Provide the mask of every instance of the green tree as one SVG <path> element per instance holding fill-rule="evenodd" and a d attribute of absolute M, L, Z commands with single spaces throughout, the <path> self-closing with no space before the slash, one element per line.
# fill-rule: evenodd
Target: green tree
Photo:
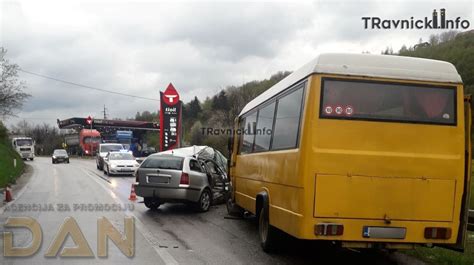
<path fill-rule="evenodd" d="M 286 71 L 284 72 L 279 72 L 273 75 L 268 79 L 257 81 L 251 81 L 239 86 L 229 86 L 212 97 L 208 97 L 202 102 L 196 97 L 184 105 L 182 109 L 184 141 L 185 145 L 200 145 L 205 144 L 213 147 L 227 155 L 227 142 L 229 135 L 224 134 L 218 135 L 204 135 L 201 128 L 229 129 L 233 127 L 234 120 L 247 103 L 290 74 L 291 72 Z M 145 112 L 135 114 L 137 120 L 144 119 L 150 115 Z"/>
<path fill-rule="evenodd" d="M 192 119 L 197 119 L 197 118 L 201 111 L 202 111 L 201 106 L 199 99 L 195 96 L 193 100 L 187 104 L 189 104 L 189 117 L 194 118 Z"/>
<path fill-rule="evenodd" d="M 141 112 L 143 113 L 137 112 L 135 116 L 135 120 L 142 121 L 149 121 L 147 122 L 157 121 L 158 119 L 158 114 L 155 112 L 145 111 Z"/>
<path fill-rule="evenodd" d="M 202 129 L 203 127 L 200 121 L 196 121 L 192 126 L 190 130 L 190 143 L 193 145 L 202 145 L 204 142 L 205 137 L 202 132 Z"/>
<path fill-rule="evenodd" d="M 438 44 L 421 47 L 414 49 L 400 49 L 398 55 L 433 59 L 447 61 L 454 65 L 461 76 L 465 86 L 465 92 L 470 94 L 474 92 L 474 32 L 457 33 L 456 31 L 448 31 L 432 37 L 439 39 Z"/>

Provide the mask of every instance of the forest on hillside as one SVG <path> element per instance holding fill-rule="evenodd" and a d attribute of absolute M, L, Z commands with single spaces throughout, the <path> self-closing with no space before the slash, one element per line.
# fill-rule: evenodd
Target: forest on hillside
<path fill-rule="evenodd" d="M 227 155 L 227 142 L 229 135 L 225 134 L 213 135 L 203 134 L 203 128 L 222 129 L 229 129 L 233 127 L 233 123 L 235 118 L 246 104 L 251 100 L 290 74 L 290 72 L 279 72 L 264 80 L 248 82 L 240 86 L 230 86 L 222 90 L 217 94 L 211 97 L 208 97 L 202 101 L 196 96 L 190 102 L 183 104 L 183 110 L 182 114 L 183 120 L 183 136 L 185 145 L 209 145 L 219 150 L 225 155 Z M 147 111 L 135 114 L 135 120 L 152 121 L 158 121 L 158 113 Z M 151 145 L 158 145 L 156 136 L 150 134 L 146 141 Z"/>
<path fill-rule="evenodd" d="M 425 41 L 421 38 L 418 43 L 410 46 L 404 45 L 398 52 L 394 53 L 392 49 L 388 47 L 381 54 L 392 54 L 397 55 L 433 59 L 445 61 L 452 63 L 454 65 L 461 76 L 466 88 L 464 93 L 469 94 L 474 94 L 474 31 L 469 31 L 460 33 L 456 31 L 448 31 L 440 34 L 432 35 Z"/>
<path fill-rule="evenodd" d="M 246 83 L 241 86 L 231 86 L 222 90 L 217 94 L 202 101 L 197 97 L 183 105 L 183 121 L 184 141 L 185 145 L 210 145 L 227 155 L 227 143 L 228 135 L 224 134 L 218 135 L 211 135 L 203 134 L 202 128 L 231 128 L 234 119 L 248 102 L 272 86 L 292 72 L 280 72 L 267 79 L 260 81 L 254 81 Z M 435 35 L 431 35 L 427 41 L 419 40 L 418 43 L 410 45 L 404 45 L 399 51 L 395 52 L 388 46 L 381 54 L 426 58 L 441 60 L 450 62 L 455 65 L 462 78 L 466 88 L 466 93 L 470 94 L 474 93 L 474 31 L 461 33 L 454 31 L 449 31 Z M 144 111 L 135 115 L 135 120 L 157 121 L 159 115 L 155 112 Z M 158 138 L 154 135 L 148 136 L 148 142 L 153 145 L 157 145 Z"/>

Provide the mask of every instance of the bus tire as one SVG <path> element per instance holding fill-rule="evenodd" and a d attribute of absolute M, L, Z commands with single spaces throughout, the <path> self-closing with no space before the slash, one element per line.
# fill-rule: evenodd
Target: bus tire
<path fill-rule="evenodd" d="M 277 246 L 278 238 L 278 230 L 274 227 L 270 225 L 269 218 L 269 212 L 268 214 L 269 209 L 268 205 L 264 205 L 260 211 L 258 217 L 259 218 L 258 227 L 260 242 L 263 251 L 269 253 L 275 250 Z"/>

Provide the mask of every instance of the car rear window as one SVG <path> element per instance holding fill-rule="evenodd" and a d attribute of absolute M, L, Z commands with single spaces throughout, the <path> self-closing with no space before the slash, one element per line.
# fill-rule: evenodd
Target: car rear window
<path fill-rule="evenodd" d="M 64 150 L 54 150 L 54 154 L 57 155 L 67 155 L 67 152 Z"/>
<path fill-rule="evenodd" d="M 142 163 L 141 168 L 152 168 L 169 169 L 182 170 L 184 158 L 172 156 L 153 156 L 155 157 L 150 157 L 148 158 Z"/>
<path fill-rule="evenodd" d="M 134 160 L 134 158 L 132 154 L 128 153 L 112 153 L 109 155 L 109 159 L 112 160 Z"/>
<path fill-rule="evenodd" d="M 337 119 L 385 121 L 450 125 L 456 125 L 456 86 L 435 86 L 415 84 L 408 84 L 354 80 L 341 80 L 329 78 L 323 78 L 322 96 L 320 114 L 320 118 Z"/>

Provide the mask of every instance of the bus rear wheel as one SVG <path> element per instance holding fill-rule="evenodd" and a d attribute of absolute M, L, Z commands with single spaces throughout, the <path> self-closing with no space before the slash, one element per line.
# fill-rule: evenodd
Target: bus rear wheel
<path fill-rule="evenodd" d="M 259 235 L 261 246 L 264 251 L 268 253 L 273 251 L 275 250 L 277 246 L 278 234 L 278 230 L 274 227 L 270 225 L 269 221 L 269 217 L 268 208 L 266 207 L 262 207 L 262 208 L 259 215 L 259 221 L 258 225 Z"/>

